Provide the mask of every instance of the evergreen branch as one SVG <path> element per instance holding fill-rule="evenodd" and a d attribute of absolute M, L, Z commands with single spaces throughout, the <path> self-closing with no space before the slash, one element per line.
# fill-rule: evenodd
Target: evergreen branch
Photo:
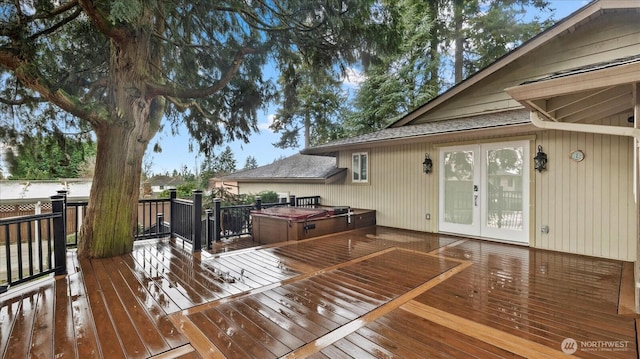
<path fill-rule="evenodd" d="M 156 83 L 149 83 L 149 96 L 162 96 L 178 98 L 203 98 L 211 95 L 223 89 L 233 78 L 239 69 L 246 55 L 256 53 L 257 50 L 250 48 L 243 48 L 236 53 L 232 62 L 231 66 L 219 80 L 211 86 L 204 88 L 196 89 L 182 88 L 171 86 L 167 86 Z"/>
<path fill-rule="evenodd" d="M 19 99 L 12 100 L 1 97 L 0 98 L 0 103 L 11 106 L 18 106 L 23 105 L 29 103 L 40 103 L 45 102 L 48 100 L 38 97 L 27 96 L 23 96 Z"/>
<path fill-rule="evenodd" d="M 106 17 L 94 6 L 93 1 L 89 0 L 78 0 L 79 5 L 81 6 L 87 16 L 90 18 L 97 29 L 108 37 L 120 41 L 126 39 L 127 35 L 125 31 L 116 27 L 112 25 Z"/>
<path fill-rule="evenodd" d="M 33 14 L 35 15 L 25 17 L 25 19 L 30 20 L 34 20 L 51 18 L 68 11 L 74 7 L 78 6 L 78 0 L 73 0 L 66 3 L 59 6 L 59 7 L 47 12 L 39 13 Z"/>
<path fill-rule="evenodd" d="M 82 9 L 78 8 L 71 14 L 67 17 L 63 19 L 59 22 L 48 28 L 38 32 L 29 37 L 29 40 L 33 41 L 37 38 L 41 36 L 50 34 L 54 32 L 58 29 L 70 22 L 76 18 L 82 13 Z"/>
<path fill-rule="evenodd" d="M 27 60 L 22 59 L 20 56 L 10 49 L 4 49 L 0 48 L 0 64 L 13 72 L 22 85 L 40 94 L 42 99 L 48 101 L 75 116 L 86 120 L 94 126 L 105 120 L 94 111 L 92 111 L 83 106 L 62 90 L 54 88 L 47 82 L 34 65 Z"/>
<path fill-rule="evenodd" d="M 178 99 L 174 97 L 169 96 L 165 98 L 175 105 L 180 112 L 184 112 L 188 109 L 193 109 L 202 115 L 206 119 L 214 120 L 214 117 L 200 106 L 197 102 L 193 101 L 187 102 L 183 102 Z M 215 119 L 218 120 L 220 119 Z"/>

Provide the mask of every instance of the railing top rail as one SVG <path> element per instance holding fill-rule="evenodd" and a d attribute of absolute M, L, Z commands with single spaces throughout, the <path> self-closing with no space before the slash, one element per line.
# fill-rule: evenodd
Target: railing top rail
<path fill-rule="evenodd" d="M 44 214 L 39 214 L 23 216 L 9 217 L 0 219 L 0 225 L 6 225 L 20 223 L 28 222 L 36 220 L 55 218 L 62 215 L 59 213 L 42 213 Z"/>
<path fill-rule="evenodd" d="M 67 206 L 86 206 L 88 205 L 88 201 L 67 201 Z"/>
<path fill-rule="evenodd" d="M 219 208 L 223 209 L 230 209 L 247 208 L 254 208 L 254 204 L 245 204 L 244 205 L 240 205 L 222 206 Z"/>
<path fill-rule="evenodd" d="M 193 203 L 193 201 L 188 199 L 177 198 L 173 200 L 176 202 L 176 203 L 192 205 Z"/>
<path fill-rule="evenodd" d="M 151 199 L 147 198 L 145 199 L 139 199 L 138 202 L 141 203 L 154 203 L 165 202 L 169 202 L 170 200 L 170 198 L 155 198 Z"/>

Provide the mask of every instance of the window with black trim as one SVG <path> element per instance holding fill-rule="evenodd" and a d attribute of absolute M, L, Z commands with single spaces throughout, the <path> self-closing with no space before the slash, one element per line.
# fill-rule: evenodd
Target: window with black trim
<path fill-rule="evenodd" d="M 368 182 L 368 153 L 364 152 L 360 153 L 352 153 L 352 182 L 363 183 Z"/>

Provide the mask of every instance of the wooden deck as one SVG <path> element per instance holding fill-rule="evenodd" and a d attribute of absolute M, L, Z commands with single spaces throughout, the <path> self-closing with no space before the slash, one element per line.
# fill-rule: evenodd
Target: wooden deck
<path fill-rule="evenodd" d="M 634 282 L 622 274 L 628 267 L 621 262 L 538 250 L 523 247 L 375 227 L 285 244 L 255 247 L 250 238 L 240 238 L 193 256 L 180 242 L 166 240 L 137 243 L 132 254 L 111 259 L 78 261 L 73 252 L 68 252 L 69 275 L 11 289 L 0 297 L 0 353 L 7 358 L 350 358 L 497 357 L 556 358 L 574 350 L 573 356 L 591 358 L 638 358 L 636 319 L 618 308 L 621 288 Z"/>

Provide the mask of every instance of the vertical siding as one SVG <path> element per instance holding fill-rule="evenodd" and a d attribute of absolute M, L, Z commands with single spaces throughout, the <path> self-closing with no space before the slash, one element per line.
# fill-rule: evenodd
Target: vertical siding
<path fill-rule="evenodd" d="M 320 195 L 323 204 L 331 206 L 346 205 L 356 208 L 375 209 L 377 213 L 377 221 L 378 225 L 430 232 L 436 231 L 437 198 L 433 196 L 437 175 L 433 173 L 428 175 L 421 172 L 425 153 L 429 152 L 435 164 L 437 154 L 429 144 L 424 143 L 369 149 L 370 180 L 368 184 L 352 184 L 350 180 L 350 170 L 344 182 L 325 185 L 317 184 L 302 184 L 280 183 L 263 184 L 253 183 L 240 183 L 241 193 L 255 193 L 265 190 L 272 190 L 278 192 L 286 192 L 297 196 Z M 340 153 L 338 160 L 338 167 L 351 168 L 351 152 Z M 425 213 L 431 213 L 431 220 L 425 220 Z"/>
<path fill-rule="evenodd" d="M 535 205 L 536 231 L 535 246 L 541 248 L 601 257 L 633 261 L 636 260 L 637 212 L 633 194 L 633 142 L 631 138 L 559 131 L 539 132 L 536 143 L 542 145 L 549 158 L 548 170 L 542 173 L 536 173 L 536 200 Z M 569 153 L 577 148 L 585 152 L 585 159 L 579 163 L 569 159 Z M 544 235 L 538 228 L 543 225 L 548 225 L 551 231 Z M 615 119 L 621 122 L 627 119 Z M 614 121 L 607 121 L 610 125 Z"/>
<path fill-rule="evenodd" d="M 534 216 L 531 246 L 552 250 L 631 261 L 636 260 L 637 211 L 633 196 L 633 142 L 631 138 L 559 131 L 541 131 L 536 134 L 536 147 L 541 144 L 549 159 L 547 170 L 542 173 L 535 172 L 532 177 L 535 183 L 532 200 Z M 427 142 L 369 149 L 370 179 L 369 184 L 351 184 L 349 173 L 343 182 L 325 185 L 309 184 L 274 183 L 268 184 L 240 183 L 241 193 L 255 193 L 265 190 L 288 193 L 297 196 L 320 195 L 323 204 L 331 206 L 346 205 L 356 208 L 376 209 L 378 225 L 428 232 L 437 232 L 438 193 L 437 152 L 433 144 Z M 427 151 L 434 162 L 434 173 L 427 175 L 422 172 L 422 162 Z M 351 168 L 351 152 L 342 152 L 338 159 L 338 167 Z M 585 158 L 581 163 L 569 159 L 570 152 L 577 149 L 584 151 Z M 548 234 L 542 234 L 539 228 L 546 224 L 550 230 Z M 607 122 L 625 122 L 626 117 Z M 431 214 L 431 220 L 424 219 L 427 213 Z"/>

